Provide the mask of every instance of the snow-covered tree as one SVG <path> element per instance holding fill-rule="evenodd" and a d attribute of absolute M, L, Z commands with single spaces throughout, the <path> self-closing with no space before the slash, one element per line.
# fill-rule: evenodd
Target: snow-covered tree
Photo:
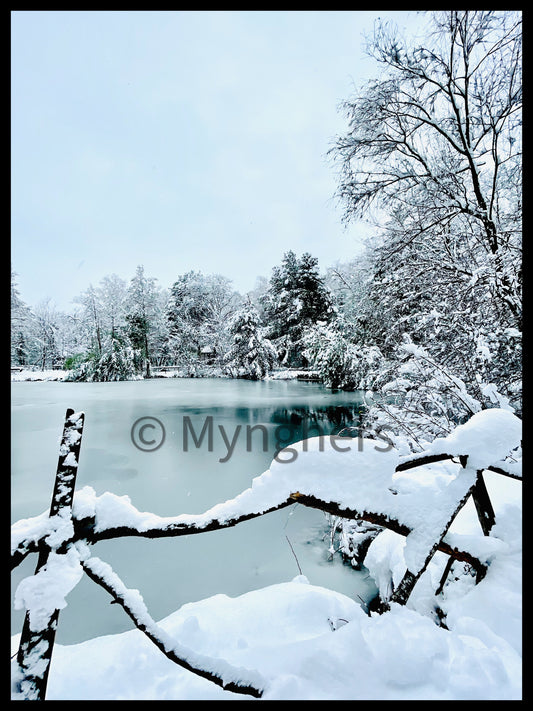
<path fill-rule="evenodd" d="M 154 280 L 145 277 L 143 267 L 139 267 L 129 285 L 115 273 L 102 278 L 97 287 L 90 285 L 75 301 L 80 307 L 70 318 L 74 326 L 66 367 L 70 370 L 69 379 L 98 381 L 121 380 L 140 377 L 141 372 L 149 373 L 152 339 L 158 312 L 159 293 Z"/>
<path fill-rule="evenodd" d="M 74 302 L 80 306 L 77 316 L 79 320 L 78 324 L 84 335 L 86 345 L 86 349 L 99 355 L 102 351 L 102 346 L 103 338 L 105 333 L 103 323 L 103 307 L 100 290 L 90 284 L 87 289 L 74 299 Z"/>
<path fill-rule="evenodd" d="M 220 274 L 205 275 L 200 272 L 190 271 L 178 277 L 170 289 L 167 310 L 170 349 L 176 363 L 194 365 L 203 347 L 209 347 L 217 354 L 223 354 L 228 349 L 226 325 L 234 313 L 240 301 L 238 294 L 233 290 L 230 280 Z"/>
<path fill-rule="evenodd" d="M 369 394 L 364 426 L 366 431 L 386 430 L 401 451 L 419 451 L 436 436 L 443 436 L 478 410 L 498 407 L 521 412 L 521 325 L 522 321 L 521 204 L 521 14 L 513 11 L 444 11 L 430 14 L 430 27 L 423 40 L 404 41 L 397 31 L 379 21 L 368 50 L 381 67 L 381 74 L 343 104 L 349 127 L 337 140 L 330 153 L 340 166 L 339 193 L 346 222 L 374 214 L 379 222 L 367 252 L 367 280 L 359 294 L 344 270 L 337 274 L 346 298 L 337 302 L 353 324 L 356 343 L 377 346 L 383 358 Z"/>
<path fill-rule="evenodd" d="M 70 381 L 105 382 L 141 379 L 143 370 L 143 358 L 141 352 L 133 347 L 127 336 L 108 335 L 103 342 L 103 347 L 101 353 L 90 352 L 72 359 L 71 366 L 65 380 Z"/>
<path fill-rule="evenodd" d="M 273 345 L 264 335 L 264 330 L 261 326 L 258 312 L 254 305 L 249 300 L 233 317 L 229 325 L 229 331 L 233 343 L 224 358 L 226 369 L 233 377 L 245 378 L 255 380 L 262 379 L 273 369 L 277 361 L 277 352 Z"/>
<path fill-rule="evenodd" d="M 338 194 L 345 207 L 346 221 L 367 213 L 372 206 L 380 209 L 381 227 L 370 252 L 369 283 L 364 297 L 366 334 L 385 356 L 393 360 L 406 332 L 441 367 L 463 379 L 471 394 L 491 383 L 520 410 L 521 248 L 521 16 L 515 12 L 473 11 L 450 11 L 431 14 L 432 27 L 426 42 L 413 45 L 385 25 L 379 23 L 369 50 L 384 72 L 344 105 L 350 126 L 331 151 L 342 167 Z"/>
<path fill-rule="evenodd" d="M 102 307 L 102 327 L 105 333 L 114 338 L 124 330 L 125 324 L 126 305 L 127 297 L 127 286 L 126 281 L 115 274 L 111 274 L 103 277 L 99 284 L 99 294 Z"/>
<path fill-rule="evenodd" d="M 379 23 L 369 51 L 383 69 L 383 75 L 343 105 L 350 125 L 347 133 L 339 137 L 331 153 L 340 163 L 341 175 L 338 193 L 344 205 L 346 220 L 363 215 L 373 204 L 397 218 L 387 251 L 408 261 L 411 256 L 404 251 L 420 238 L 437 248 L 436 257 L 447 256 L 440 268 L 466 288 L 473 279 L 483 279 L 501 319 L 521 330 L 520 220 L 521 216 L 521 16 L 519 12 L 473 11 L 433 12 L 427 42 L 412 45 L 383 23 Z"/>
<path fill-rule="evenodd" d="M 144 363 L 144 369 L 146 377 L 150 377 L 151 360 L 153 356 L 153 337 L 156 330 L 156 324 L 161 316 L 161 300 L 155 278 L 145 276 L 143 265 L 139 265 L 134 276 L 131 280 L 128 288 L 126 302 L 126 320 L 129 324 L 127 329 L 133 348 L 141 353 Z"/>
<path fill-rule="evenodd" d="M 16 273 L 11 270 L 11 362 L 15 365 L 27 365 L 30 358 L 30 341 L 29 330 L 31 326 L 32 315 L 28 307 L 21 298 L 16 280 Z"/>
<path fill-rule="evenodd" d="M 32 346 L 33 354 L 32 358 L 33 364 L 38 366 L 42 370 L 59 367 L 62 365 L 57 345 L 58 323 L 58 313 L 50 299 L 45 299 L 38 304 L 33 311 L 32 327 L 33 342 Z"/>
<path fill-rule="evenodd" d="M 269 288 L 269 280 L 264 276 L 257 276 L 254 288 L 244 296 L 249 299 L 255 307 L 258 313 L 260 320 L 264 323 L 265 315 L 263 305 L 264 300 Z"/>
<path fill-rule="evenodd" d="M 514 412 L 510 399 L 498 390 L 495 384 L 478 378 L 477 387 L 468 386 L 465 380 L 434 359 L 427 350 L 414 344 L 406 333 L 402 344 L 398 347 L 396 360 L 388 362 L 388 366 L 382 369 L 376 382 L 377 386 L 375 391 L 367 394 L 366 428 L 370 431 L 386 426 L 392 439 L 399 448 L 408 451 L 419 451 L 436 437 L 444 437 L 480 410 L 496 407 Z"/>
<path fill-rule="evenodd" d="M 313 369 L 318 372 L 324 384 L 329 387 L 350 390 L 373 388 L 383 366 L 384 358 L 377 346 L 366 346 L 356 341 L 353 326 L 341 316 L 329 324 L 323 324 L 313 327 L 306 335 L 303 340 L 305 347 L 304 354 Z"/>
<path fill-rule="evenodd" d="M 304 347 L 303 339 L 308 330 L 319 322 L 329 322 L 334 315 L 333 299 L 318 271 L 318 260 L 305 252 L 299 260 L 292 250 L 285 253 L 281 265 L 273 267 L 269 289 L 261 300 L 269 330 L 269 337 L 276 345 L 283 363 L 298 367 L 305 366 L 307 362 L 303 353 Z"/>

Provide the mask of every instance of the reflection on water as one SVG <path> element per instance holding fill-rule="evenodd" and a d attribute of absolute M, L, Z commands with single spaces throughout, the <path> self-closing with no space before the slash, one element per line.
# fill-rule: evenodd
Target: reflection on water
<path fill-rule="evenodd" d="M 199 448 L 205 456 L 223 452 L 224 456 L 217 460 L 221 463 L 231 462 L 234 456 L 242 456 L 247 453 L 266 452 L 273 456 L 281 449 L 303 439 L 319 436 L 341 435 L 358 436 L 362 406 L 358 404 L 349 406 L 317 406 L 311 403 L 300 407 L 220 407 L 202 408 L 183 406 L 163 409 L 158 424 L 165 432 L 164 444 L 187 453 Z M 144 440 L 158 446 L 156 439 Z M 171 441 L 166 440 L 169 431 Z"/>
<path fill-rule="evenodd" d="M 201 379 L 156 380 L 119 383 L 14 383 L 12 389 L 12 521 L 36 515 L 49 508 L 65 409 L 85 411 L 85 424 L 76 489 L 89 485 L 99 494 L 107 491 L 128 496 L 138 509 L 164 515 L 199 512 L 235 496 L 250 486 L 252 479 L 267 469 L 278 450 L 308 436 L 339 434 L 346 428 L 359 425 L 360 393 L 333 392 L 315 383 L 288 381 L 259 382 Z M 328 528 L 325 514 L 296 505 L 225 530 L 172 539 L 150 540 L 131 538 L 96 543 L 92 553 L 109 563 L 128 586 L 140 590 L 154 619 L 160 619 L 185 603 L 220 593 L 234 596 L 253 589 L 292 579 L 301 569 L 311 583 L 335 589 L 355 599 L 369 599 L 376 592 L 372 582 L 337 559 L 330 561 L 324 541 Z M 57 639 L 64 644 L 132 628 L 130 622 L 103 591 L 85 577 L 68 597 L 68 606 L 61 613 Z M 164 443 L 155 451 L 142 451 L 132 441 L 132 425 L 140 418 L 157 418 L 165 432 Z M 13 586 L 33 572 L 36 560 L 31 555 L 12 575 Z M 14 611 L 12 633 L 20 632 L 23 613 Z M 145 430 L 147 442 L 156 430 Z"/>
<path fill-rule="evenodd" d="M 350 406 L 344 405 L 319 407 L 311 405 L 306 407 L 284 408 L 277 408 L 271 416 L 271 421 L 289 431 L 290 435 L 287 439 L 287 445 L 303 439 L 314 436 L 347 435 L 350 429 L 350 436 L 357 436 L 360 427 L 363 410 L 363 405 L 359 403 Z"/>

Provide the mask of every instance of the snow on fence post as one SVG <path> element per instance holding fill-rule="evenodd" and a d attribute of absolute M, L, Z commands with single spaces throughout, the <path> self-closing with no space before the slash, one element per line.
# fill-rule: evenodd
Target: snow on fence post
<path fill-rule="evenodd" d="M 17 657 L 20 675 L 18 685 L 20 692 L 29 700 L 45 700 L 48 676 L 59 615 L 59 610 L 55 610 L 44 624 L 40 624 L 38 629 L 33 629 L 30 623 L 30 611 L 27 609 L 21 635 Z M 75 413 L 70 407 L 66 413 L 54 487 L 49 514 L 50 518 L 59 515 L 65 520 L 72 520 L 72 506 L 84 420 L 84 413 Z M 52 548 L 44 542 L 39 552 L 35 575 L 46 565 Z"/>
<path fill-rule="evenodd" d="M 473 496 L 481 472 L 477 471 L 475 483 L 470 487 L 458 502 L 452 514 L 440 532 L 435 536 L 434 541 L 427 552 L 425 559 L 417 572 L 414 573 L 407 569 L 402 579 L 392 594 L 390 600 L 401 605 L 405 605 L 416 583 L 427 568 L 433 556 L 438 549 L 439 543 L 443 539 L 458 513 L 464 506 L 469 496 Z M 463 470 L 467 469 L 468 455 L 460 455 L 459 458 Z M 485 488 L 485 492 L 490 505 L 490 500 Z M 384 609 L 388 608 L 389 604 L 385 602 Z"/>

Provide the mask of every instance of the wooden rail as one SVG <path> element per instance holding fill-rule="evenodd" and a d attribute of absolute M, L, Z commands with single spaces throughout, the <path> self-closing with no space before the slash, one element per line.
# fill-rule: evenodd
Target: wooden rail
<path fill-rule="evenodd" d="M 75 544 L 94 544 L 103 540 L 128 536 L 137 536 L 154 539 L 195 534 L 232 527 L 242 522 L 286 507 L 295 503 L 324 511 L 339 517 L 365 521 L 407 536 L 413 531 L 412 527 L 393 516 L 380 512 L 351 509 L 341 506 L 338 502 L 321 500 L 309 492 L 294 492 L 266 510 L 249 511 L 231 519 L 212 517 L 201 522 L 176 522 L 139 529 L 133 526 L 119 525 L 101 530 L 97 528 L 96 517 L 74 518 L 72 508 L 84 420 L 84 415 L 67 409 L 49 518 L 59 517 L 66 533 L 52 544 L 45 534 L 37 538 L 22 538 L 12 551 L 12 569 L 21 563 L 29 553 L 38 553 L 36 576 L 46 568 L 51 553 L 65 556 Z M 107 564 L 88 555 L 80 560 L 81 569 L 96 583 L 107 591 L 123 608 L 135 625 L 172 661 L 190 671 L 209 680 L 227 690 L 260 698 L 264 689 L 264 682 L 259 674 L 251 670 L 235 670 L 225 663 L 201 656 L 169 640 L 144 609 L 141 614 L 129 604 L 128 590 Z M 483 478 L 483 470 L 479 470 L 472 485 L 461 494 L 452 513 L 435 535 L 422 566 L 414 572 L 407 570 L 389 601 L 406 604 L 415 585 L 437 550 L 450 555 L 437 592 L 442 589 L 453 560 L 468 562 L 476 572 L 476 583 L 482 579 L 486 571 L 484 563 L 468 551 L 453 547 L 444 540 L 452 522 L 469 498 L 473 499 L 483 534 L 487 536 L 495 522 L 495 515 Z M 30 608 L 26 613 L 17 656 L 16 687 L 25 699 L 45 700 L 49 669 L 60 611 L 55 610 L 35 621 Z M 401 461 L 396 467 L 396 473 L 435 462 L 456 459 L 454 454 L 422 454 Z M 502 475 L 519 478 L 516 474 L 497 467 L 488 468 Z M 458 459 L 463 468 L 467 466 L 468 458 L 466 454 Z M 384 601 L 379 610 L 386 611 L 390 604 Z"/>

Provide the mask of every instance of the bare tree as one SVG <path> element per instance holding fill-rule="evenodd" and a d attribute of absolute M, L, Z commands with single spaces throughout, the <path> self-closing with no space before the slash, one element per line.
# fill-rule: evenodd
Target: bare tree
<path fill-rule="evenodd" d="M 115 338 L 123 329 L 125 325 L 125 318 L 127 291 L 126 281 L 115 274 L 104 276 L 100 282 L 99 291 L 103 309 L 103 320 L 106 333 L 112 338 Z"/>
<path fill-rule="evenodd" d="M 82 310 L 80 316 L 82 324 L 86 331 L 87 340 L 89 347 L 95 351 L 98 356 L 101 354 L 103 343 L 103 309 L 100 291 L 91 284 L 80 296 L 73 300 L 82 306 Z"/>
<path fill-rule="evenodd" d="M 33 327 L 33 338 L 34 364 L 39 366 L 42 371 L 57 366 L 59 357 L 59 353 L 57 345 L 57 341 L 59 314 L 49 298 L 40 302 L 34 309 L 32 323 Z"/>
<path fill-rule="evenodd" d="M 369 83 L 363 93 L 343 104 L 349 123 L 349 132 L 337 139 L 331 153 L 341 167 L 338 195 L 344 205 L 344 218 L 348 221 L 364 214 L 372 204 L 396 215 L 402 237 L 389 244 L 391 253 L 404 250 L 420 236 L 439 241 L 456 276 L 464 269 L 465 241 L 475 260 L 462 276 L 471 280 L 482 271 L 493 295 L 509 313 L 509 325 L 521 329 L 520 215 L 521 211 L 521 17 L 519 12 L 471 11 L 448 11 L 431 14 L 431 32 L 425 45 L 412 46 L 387 25 L 378 24 L 368 50 L 385 71 L 382 77 Z"/>

